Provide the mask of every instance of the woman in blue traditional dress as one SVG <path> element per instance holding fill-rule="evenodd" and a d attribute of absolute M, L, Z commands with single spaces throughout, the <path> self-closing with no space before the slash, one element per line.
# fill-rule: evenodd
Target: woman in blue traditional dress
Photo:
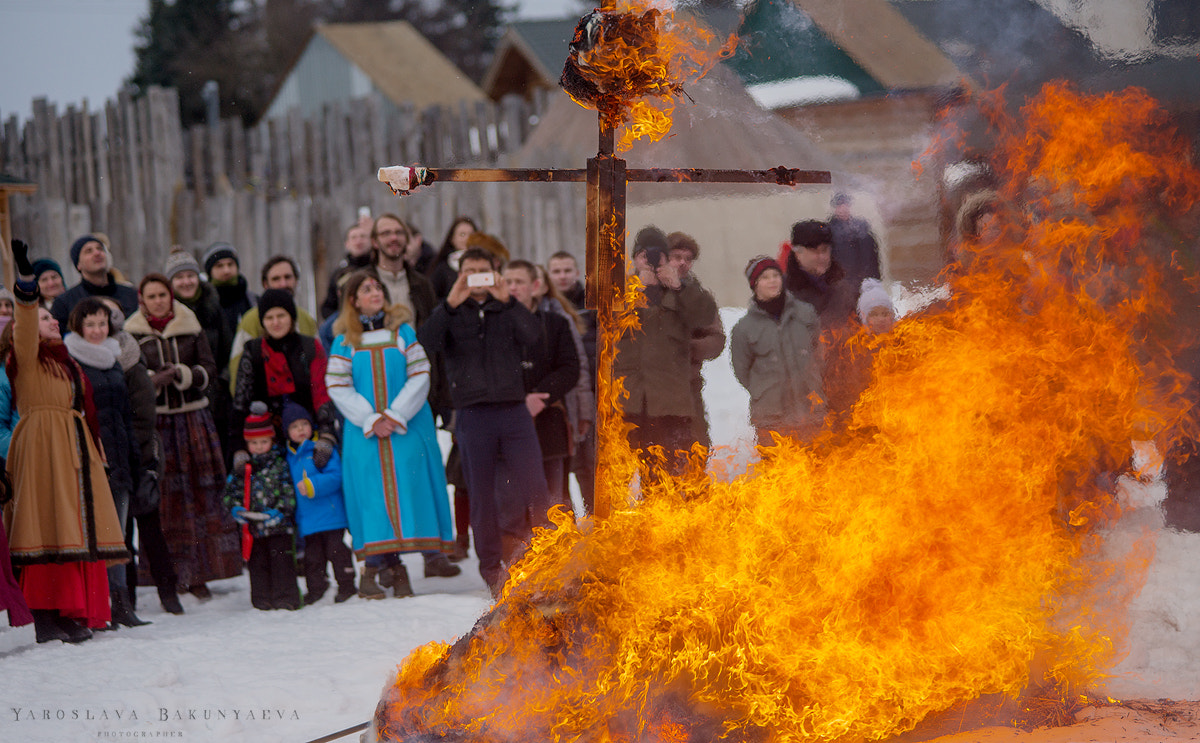
<path fill-rule="evenodd" d="M 419 551 L 425 553 L 425 575 L 448 575 L 446 556 L 456 547 L 443 464 L 427 394 L 430 386 L 430 363 L 410 324 L 412 313 L 402 305 L 391 305 L 386 289 L 372 272 L 365 269 L 352 275 L 345 285 L 341 314 L 334 328 L 336 336 L 328 363 L 325 383 L 330 396 L 345 419 L 343 435 L 343 493 L 356 556 L 365 561 L 358 593 L 365 598 L 383 598 L 389 585 L 397 598 L 412 595 L 411 584 L 399 553 Z"/>

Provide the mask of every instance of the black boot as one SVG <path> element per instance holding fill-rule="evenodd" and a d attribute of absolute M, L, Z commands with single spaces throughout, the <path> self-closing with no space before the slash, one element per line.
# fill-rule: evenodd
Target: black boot
<path fill-rule="evenodd" d="M 57 625 L 68 637 L 63 642 L 76 643 L 80 643 L 92 638 L 93 634 L 89 628 L 81 625 L 72 619 L 55 612 L 55 621 Z"/>
<path fill-rule="evenodd" d="M 184 610 L 178 597 L 175 589 L 172 585 L 171 587 L 159 587 L 158 592 L 163 610 L 170 614 L 179 615 L 184 614 Z"/>
<path fill-rule="evenodd" d="M 406 568 L 402 563 L 391 567 L 391 586 L 395 598 L 403 598 L 410 597 L 414 595 Z"/>
<path fill-rule="evenodd" d="M 34 620 L 37 644 L 55 641 L 70 642 L 69 636 L 57 623 L 58 614 L 56 610 L 35 609 L 31 610 Z"/>
<path fill-rule="evenodd" d="M 130 604 L 128 590 L 114 587 L 110 591 L 111 611 L 113 624 L 129 627 L 135 627 L 147 625 L 151 622 L 138 618 Z"/>

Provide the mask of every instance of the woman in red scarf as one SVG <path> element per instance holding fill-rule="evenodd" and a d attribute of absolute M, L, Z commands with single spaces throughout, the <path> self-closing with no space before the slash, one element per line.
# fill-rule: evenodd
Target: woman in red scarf
<path fill-rule="evenodd" d="M 226 472 L 216 428 L 208 406 L 207 388 L 217 382 L 217 369 L 204 331 L 193 312 L 174 298 L 168 278 L 159 274 L 148 274 L 139 285 L 139 309 L 125 322 L 125 330 L 138 340 L 142 356 L 157 391 L 157 427 L 163 446 L 165 470 L 161 485 L 160 518 L 178 581 L 178 591 L 191 593 L 203 601 L 212 597 L 205 582 L 240 575 L 242 563 L 238 528 L 221 504 Z M 147 569 L 139 577 L 140 585 L 155 585 Z M 167 606 L 169 588 L 159 586 L 160 598 Z"/>
<path fill-rule="evenodd" d="M 25 243 L 13 240 L 13 257 L 19 276 L 15 289 L 17 300 L 13 322 L 13 346 L 7 364 L 20 421 L 13 432 L 7 466 L 16 492 L 4 515 L 13 565 L 21 566 L 20 589 L 34 615 L 37 641 L 81 642 L 91 637 L 90 627 L 105 627 L 111 618 L 106 566 L 128 562 L 129 556 L 104 470 L 103 456 L 97 444 L 96 420 L 87 380 L 62 343 L 57 323 L 46 309 L 39 307 L 39 294 Z"/>
<path fill-rule="evenodd" d="M 266 402 L 276 428 L 277 440 L 286 441 L 281 425 L 283 405 L 289 400 L 301 406 L 312 418 L 320 435 L 314 449 L 313 458 L 318 467 L 323 467 L 337 442 L 335 431 L 336 412 L 325 387 L 326 354 L 318 340 L 296 332 L 296 309 L 292 293 L 282 289 L 271 289 L 264 292 L 258 303 L 259 316 L 263 327 L 263 337 L 246 341 L 236 376 L 231 427 L 240 436 L 251 402 L 258 401 Z"/>

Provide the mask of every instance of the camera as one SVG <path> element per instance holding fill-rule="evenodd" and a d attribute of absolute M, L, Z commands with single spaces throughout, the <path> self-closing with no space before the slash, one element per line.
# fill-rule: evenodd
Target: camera
<path fill-rule="evenodd" d="M 478 287 L 495 286 L 495 280 L 494 273 L 489 272 L 479 273 L 467 275 L 467 283 L 468 287 Z"/>
<path fill-rule="evenodd" d="M 667 251 L 657 245 L 653 245 L 646 248 L 644 252 L 646 260 L 650 267 L 657 269 L 667 260 Z"/>

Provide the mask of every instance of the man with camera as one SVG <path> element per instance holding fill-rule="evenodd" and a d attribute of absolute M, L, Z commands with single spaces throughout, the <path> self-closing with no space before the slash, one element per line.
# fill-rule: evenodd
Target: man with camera
<path fill-rule="evenodd" d="M 549 524 L 545 513 L 552 506 L 542 465 L 542 456 L 533 417 L 526 403 L 526 390 L 522 362 L 526 352 L 541 343 L 542 323 L 524 306 L 511 297 L 496 269 L 492 253 L 478 247 L 467 249 L 462 256 L 457 279 L 448 294 L 418 331 L 418 337 L 428 354 L 439 353 L 443 359 L 455 416 L 455 436 L 461 451 L 470 500 L 470 523 L 481 575 L 495 596 L 505 581 L 504 565 L 513 563 L 530 535 L 530 527 Z M 505 487 L 497 489 L 497 464 L 501 461 Z"/>
<path fill-rule="evenodd" d="M 636 426 L 630 433 L 630 445 L 643 450 L 643 485 L 655 478 L 660 469 L 675 475 L 682 473 L 687 460 L 686 453 L 693 441 L 691 430 L 694 418 L 699 415 L 691 391 L 690 341 L 694 332 L 713 323 L 718 313 L 714 298 L 668 260 L 668 241 L 665 232 L 651 225 L 638 232 L 633 245 L 633 264 L 647 301 L 646 306 L 638 309 L 640 327 L 620 339 L 613 375 L 623 378 L 628 397 L 623 411 L 626 421 Z M 662 445 L 666 461 L 659 461 L 647 451 L 652 445 Z"/>

